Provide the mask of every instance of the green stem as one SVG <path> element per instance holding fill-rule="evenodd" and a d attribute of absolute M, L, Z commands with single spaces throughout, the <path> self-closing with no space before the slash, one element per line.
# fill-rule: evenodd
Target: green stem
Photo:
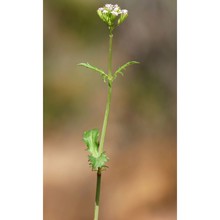
<path fill-rule="evenodd" d="M 101 182 L 101 171 L 100 168 L 97 172 L 97 178 L 96 191 L 95 206 L 94 216 L 94 220 L 98 220 L 99 210 L 99 202 L 100 198 Z"/>
<path fill-rule="evenodd" d="M 99 150 L 100 155 L 103 151 L 104 145 L 104 143 L 106 132 L 108 121 L 110 109 L 111 100 L 112 92 L 112 82 L 109 78 L 108 83 L 108 94 L 106 107 L 104 119 L 102 130 L 100 141 Z M 109 41 L 109 50 L 108 63 L 108 67 L 109 75 L 112 75 L 112 46 L 113 36 L 112 31 L 110 28 Z"/>
<path fill-rule="evenodd" d="M 112 46 L 113 36 L 112 31 L 110 28 L 109 41 L 109 50 L 108 65 L 108 74 L 110 74 L 111 76 L 112 72 Z"/>
<path fill-rule="evenodd" d="M 105 112 L 104 119 L 101 136 L 100 140 L 99 151 L 100 155 L 103 151 L 104 147 L 104 143 L 106 132 L 108 121 L 110 109 L 111 100 L 112 92 L 112 83 L 111 79 L 108 79 L 108 94 L 106 108 Z M 94 220 L 98 220 L 99 210 L 100 191 L 101 189 L 101 169 L 99 168 L 97 172 L 97 181 L 96 190 L 95 205 L 94 216 Z M 112 73 L 112 44 L 113 36 L 112 31 L 110 28 L 109 43 L 109 47 L 108 66 L 108 73 L 111 77 Z"/>
<path fill-rule="evenodd" d="M 109 83 L 108 88 L 108 95 L 106 107 L 104 119 L 102 130 L 100 141 L 99 150 L 100 155 L 103 151 L 104 147 L 104 143 L 106 132 L 108 121 L 110 109 L 111 100 L 112 92 L 112 87 L 111 83 Z"/>

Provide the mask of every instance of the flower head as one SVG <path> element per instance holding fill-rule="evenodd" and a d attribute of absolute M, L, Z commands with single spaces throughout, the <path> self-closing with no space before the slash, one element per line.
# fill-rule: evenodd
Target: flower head
<path fill-rule="evenodd" d="M 113 30 L 116 26 L 120 25 L 128 16 L 128 10 L 124 9 L 120 10 L 122 9 L 116 4 L 115 5 L 109 4 L 105 4 L 105 5 L 97 10 L 97 12 L 100 18 L 108 25 L 109 29 Z"/>

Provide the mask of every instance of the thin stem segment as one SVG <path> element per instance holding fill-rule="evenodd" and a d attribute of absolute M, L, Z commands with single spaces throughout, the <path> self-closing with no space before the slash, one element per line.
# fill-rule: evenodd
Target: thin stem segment
<path fill-rule="evenodd" d="M 111 102 L 112 90 L 112 82 L 110 79 L 108 82 L 108 94 L 106 107 L 104 119 L 102 130 L 100 141 L 99 150 L 100 155 L 103 151 L 104 145 L 104 143 L 106 132 L 108 121 L 110 109 Z M 109 48 L 108 65 L 108 73 L 111 77 L 112 73 L 112 44 L 113 38 L 112 29 L 110 29 L 109 40 Z"/>
<path fill-rule="evenodd" d="M 99 202 L 100 198 L 101 182 L 101 171 L 99 168 L 97 172 L 97 176 L 96 191 L 95 206 L 94 216 L 94 220 L 98 220 L 99 212 Z"/>
<path fill-rule="evenodd" d="M 112 92 L 112 83 L 111 79 L 108 79 L 108 94 L 104 119 L 101 136 L 100 140 L 99 151 L 100 155 L 103 152 L 104 148 L 104 143 L 106 132 L 108 121 L 110 109 L 111 100 Z M 99 168 L 97 172 L 97 181 L 96 190 L 95 205 L 94 216 L 94 220 L 98 220 L 99 212 L 100 191 L 101 189 L 101 169 Z M 109 43 L 109 47 L 108 66 L 108 73 L 111 77 L 112 75 L 112 44 L 113 36 L 112 31 L 110 28 Z"/>
<path fill-rule="evenodd" d="M 112 90 L 112 86 L 109 82 L 108 89 L 108 95 L 106 107 L 104 119 L 102 130 L 100 141 L 99 150 L 100 155 L 103 151 L 104 147 L 104 143 L 107 127 L 109 115 L 111 102 Z"/>
<path fill-rule="evenodd" d="M 110 28 L 109 41 L 109 49 L 108 64 L 108 74 L 110 74 L 111 76 L 112 72 L 112 46 L 113 36 L 112 31 Z"/>

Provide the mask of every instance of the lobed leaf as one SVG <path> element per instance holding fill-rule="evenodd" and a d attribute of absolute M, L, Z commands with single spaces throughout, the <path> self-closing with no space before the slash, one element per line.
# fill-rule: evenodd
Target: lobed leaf
<path fill-rule="evenodd" d="M 99 133 L 98 129 L 91 129 L 93 130 L 85 131 L 83 135 L 83 140 L 87 147 L 87 149 L 93 156 L 97 157 L 98 155 L 98 145 L 99 147 L 98 139 Z"/>
<path fill-rule="evenodd" d="M 103 79 L 105 81 L 106 81 L 106 77 L 108 77 L 108 76 L 103 70 L 91 65 L 88 63 L 80 63 L 77 65 L 82 66 L 95 71 L 99 73 Z"/>
<path fill-rule="evenodd" d="M 86 131 L 85 131 L 83 135 L 83 140 L 87 147 L 87 151 L 89 152 L 89 157 L 88 155 L 89 160 L 89 164 L 92 168 L 92 170 L 98 170 L 98 168 L 102 168 L 101 169 L 108 167 L 104 164 L 110 159 L 106 156 L 105 152 L 103 152 L 100 154 L 98 150 L 99 146 L 98 137 L 99 137 L 99 133 L 98 129 L 94 129 Z"/>
<path fill-rule="evenodd" d="M 92 170 L 98 170 L 98 168 L 106 168 L 107 166 L 105 165 L 106 161 L 107 163 L 109 159 L 105 153 L 103 152 L 102 154 L 97 157 L 95 157 L 92 155 L 90 155 L 88 156 L 89 160 L 89 164 L 92 168 Z"/>
<path fill-rule="evenodd" d="M 119 73 L 123 76 L 124 75 L 123 70 L 124 72 L 126 68 L 131 65 L 135 64 L 139 64 L 139 62 L 135 61 L 130 61 L 126 63 L 118 68 L 114 74 L 114 80 L 116 78 L 118 73 Z"/>

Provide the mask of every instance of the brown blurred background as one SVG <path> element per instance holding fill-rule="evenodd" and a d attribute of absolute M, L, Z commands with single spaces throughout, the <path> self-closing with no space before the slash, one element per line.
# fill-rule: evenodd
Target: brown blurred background
<path fill-rule="evenodd" d="M 104 114 L 107 92 L 107 88 L 97 73 L 76 65 L 81 62 L 88 62 L 103 69 L 107 70 L 108 36 L 108 29 L 96 14 L 97 8 L 102 6 L 106 3 L 118 4 L 129 11 L 129 18 L 114 32 L 113 49 L 113 63 L 114 69 L 128 61 L 133 60 L 142 62 L 127 69 L 124 77 L 119 76 L 113 86 L 113 95 L 109 122 L 105 144 L 105 149 L 110 159 L 108 163 L 109 169 L 103 173 L 101 196 L 100 220 L 176 220 L 176 55 L 176 0 L 146 0 L 142 1 L 126 0 L 115 1 L 87 0 L 44 0 L 44 220 L 92 220 L 93 216 L 96 178 L 96 173 L 91 171 L 88 165 L 86 152 L 82 137 L 83 131 L 95 128 L 101 130 Z"/>

